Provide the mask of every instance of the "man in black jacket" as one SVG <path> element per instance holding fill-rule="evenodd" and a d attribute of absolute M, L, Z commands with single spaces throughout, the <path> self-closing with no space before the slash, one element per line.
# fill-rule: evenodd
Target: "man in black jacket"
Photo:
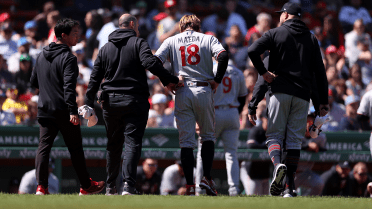
<path fill-rule="evenodd" d="M 78 109 L 76 101 L 76 93 L 75 89 L 79 72 L 77 63 L 77 59 L 71 52 L 70 47 L 76 45 L 78 40 L 79 24 L 77 21 L 70 19 L 61 19 L 54 28 L 58 42 L 53 42 L 43 49 L 43 52 L 39 54 L 30 81 L 32 86 L 39 89 L 38 112 L 38 121 L 40 125 L 40 140 L 36 158 L 36 176 L 38 184 L 36 194 L 39 195 L 49 194 L 48 189 L 48 175 L 49 154 L 55 138 L 60 130 L 71 155 L 71 160 L 74 168 L 77 173 L 81 186 L 80 195 L 94 194 L 101 192 L 104 188 L 104 181 L 96 182 L 91 180 L 87 171 L 82 144 L 82 139 L 78 114 Z"/>
<path fill-rule="evenodd" d="M 306 128 L 307 110 L 308 112 L 311 89 L 311 84 L 312 78 L 315 74 L 319 94 L 320 106 L 320 116 L 326 115 L 329 109 L 327 89 L 328 85 L 317 39 L 310 32 L 304 23 L 300 20 L 301 14 L 301 9 L 297 4 L 291 3 L 285 3 L 281 11 L 280 22 L 282 26 L 268 31 L 248 49 L 248 54 L 257 70 L 269 84 L 270 100 L 268 106 L 269 118 L 268 129 L 266 135 L 269 154 L 275 166 L 273 181 L 270 186 L 270 193 L 273 195 L 280 195 L 283 190 L 283 181 L 288 168 L 287 183 L 284 197 L 293 197 L 293 190 L 295 189 L 294 178 L 300 155 L 301 144 Z M 265 50 L 270 50 L 269 69 L 265 68 L 260 56 Z M 280 154 L 284 139 L 286 139 L 287 156 L 286 165 L 281 164 L 281 158 Z"/>
<path fill-rule="evenodd" d="M 123 165 L 123 180 L 124 182 L 123 195 L 134 194 L 138 194 L 135 188 L 136 180 L 137 165 L 141 155 L 142 139 L 148 119 L 148 112 L 150 106 L 148 102 L 149 90 L 147 82 L 146 69 L 150 70 L 153 74 L 158 76 L 163 85 L 169 87 L 179 83 L 179 79 L 165 70 L 159 60 L 152 54 L 147 42 L 139 36 L 137 19 L 133 16 L 128 14 L 123 14 L 119 20 L 119 28 L 109 35 L 109 42 L 101 48 L 96 59 L 86 94 L 88 106 L 93 107 L 93 103 L 100 84 L 103 91 L 100 97 L 102 105 L 108 140 L 107 147 L 107 183 L 106 194 L 111 195 L 117 192 L 115 184 L 119 171 L 121 157 L 124 140 L 125 142 L 125 151 Z M 106 80 L 101 84 L 103 78 Z"/>

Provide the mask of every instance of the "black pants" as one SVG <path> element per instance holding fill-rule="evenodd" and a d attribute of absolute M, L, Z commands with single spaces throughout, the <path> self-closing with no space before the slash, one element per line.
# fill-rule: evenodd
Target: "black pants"
<path fill-rule="evenodd" d="M 69 120 L 68 114 L 66 117 L 62 117 L 58 119 L 40 118 L 38 120 L 40 127 L 40 139 L 36 157 L 35 161 L 36 167 L 36 176 L 38 185 L 48 186 L 48 179 L 49 171 L 48 173 L 49 157 L 50 153 L 54 140 L 60 130 L 66 145 L 70 153 L 73 166 L 78 176 L 82 188 L 86 188 L 90 187 L 90 178 L 86 166 L 85 158 L 83 150 L 82 142 L 82 138 L 81 134 L 80 125 L 73 125 Z"/>
<path fill-rule="evenodd" d="M 131 95 L 116 94 L 114 95 L 110 94 L 108 101 L 106 99 L 103 104 L 103 115 L 105 123 L 108 141 L 107 146 L 107 163 L 106 167 L 107 171 L 107 187 L 112 188 L 116 186 L 116 180 L 119 173 L 123 145 L 125 142 L 125 149 L 122 169 L 123 171 L 123 181 L 128 183 L 130 186 L 134 186 L 136 182 L 137 168 L 138 163 L 141 156 L 142 140 L 145 130 L 148 118 L 149 104 L 146 97 L 142 97 L 139 99 Z"/>

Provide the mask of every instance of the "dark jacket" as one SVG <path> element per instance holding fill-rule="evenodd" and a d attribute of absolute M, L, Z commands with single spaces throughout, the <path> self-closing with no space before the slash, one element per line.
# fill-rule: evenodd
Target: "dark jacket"
<path fill-rule="evenodd" d="M 268 90 L 270 94 L 271 93 L 273 92 L 269 91 L 269 87 L 268 83 L 264 80 L 263 76 L 259 75 L 256 83 L 254 87 L 252 98 L 248 106 L 249 114 L 250 115 L 255 115 L 258 104 L 262 101 L 265 96 L 265 95 Z M 313 103 L 314 107 L 316 113 L 318 113 L 320 104 L 319 101 L 319 97 L 317 87 L 315 81 L 315 77 L 313 77 L 312 87 L 311 94 L 311 99 Z M 269 56 L 267 56 L 263 61 L 265 68 L 269 68 Z"/>
<path fill-rule="evenodd" d="M 307 27 L 302 21 L 295 19 L 290 19 L 285 22 L 279 27 L 268 31 L 259 39 L 250 46 L 248 50 L 248 54 L 258 72 L 262 75 L 268 70 L 279 76 L 268 86 L 272 93 L 283 93 L 294 96 L 309 101 L 311 92 L 311 82 L 314 73 L 319 93 L 320 104 L 328 104 L 328 85 L 324 65 L 322 61 L 321 54 L 317 39 L 312 35 Z M 269 68 L 266 70 L 260 56 L 267 50 L 271 51 L 270 52 Z"/>
<path fill-rule="evenodd" d="M 324 185 L 323 190 L 321 194 L 323 196 L 337 196 L 342 194 L 342 193 L 343 187 L 342 189 L 341 185 L 344 185 L 344 189 L 348 182 L 348 178 L 342 179 L 341 178 L 339 174 L 338 174 L 336 170 L 336 166 L 333 166 L 331 169 L 325 172 L 321 175 L 322 181 L 323 179 Z"/>
<path fill-rule="evenodd" d="M 76 101 L 76 93 L 75 89 L 79 72 L 77 63 L 77 59 L 71 52 L 69 47 L 64 44 L 57 44 L 53 42 L 43 49 L 43 52 L 38 55 L 34 69 L 32 73 L 30 81 L 32 86 L 39 89 L 38 112 L 38 118 L 59 118 L 61 115 L 68 118 L 68 115 L 78 115 L 78 109 Z"/>
<path fill-rule="evenodd" d="M 102 47 L 99 52 L 94 64 L 94 68 L 91 75 L 86 95 L 87 99 L 87 105 L 92 107 L 96 92 L 98 91 L 100 84 L 102 89 L 108 92 L 119 92 L 130 95 L 134 95 L 140 97 L 149 97 L 149 88 L 147 83 L 146 68 L 155 75 L 159 77 L 164 87 L 170 83 L 178 83 L 178 78 L 172 75 L 166 70 L 163 67 L 160 61 L 152 54 L 148 44 L 144 39 L 136 37 L 135 31 L 131 29 L 117 29 L 109 35 L 109 42 Z M 101 84 L 103 77 L 105 81 Z"/>

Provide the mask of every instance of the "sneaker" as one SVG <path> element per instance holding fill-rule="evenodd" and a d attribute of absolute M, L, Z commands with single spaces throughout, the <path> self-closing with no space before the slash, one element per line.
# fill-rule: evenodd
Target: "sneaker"
<path fill-rule="evenodd" d="M 90 187 L 86 189 L 80 188 L 80 191 L 79 196 L 86 195 L 96 194 L 101 192 L 104 189 L 105 183 L 104 181 L 97 182 L 92 180 L 93 179 L 89 179 L 91 180 L 91 185 Z"/>
<path fill-rule="evenodd" d="M 140 194 L 136 189 L 136 188 L 129 185 L 128 184 L 126 181 L 124 184 L 122 195 L 140 195 Z"/>
<path fill-rule="evenodd" d="M 109 196 L 114 195 L 118 195 L 117 190 L 115 187 L 113 188 L 106 188 L 106 194 L 104 195 Z"/>
<path fill-rule="evenodd" d="M 185 196 L 195 196 L 195 185 L 186 185 L 186 191 Z"/>
<path fill-rule="evenodd" d="M 270 194 L 274 196 L 279 196 L 283 190 L 284 189 L 283 184 L 283 180 L 284 180 L 286 175 L 287 169 L 286 165 L 282 164 L 277 164 L 274 169 L 273 178 L 273 180 L 270 186 Z"/>
<path fill-rule="evenodd" d="M 217 196 L 217 194 L 218 194 L 216 189 L 215 188 L 215 184 L 213 180 L 209 180 L 205 177 L 203 177 L 199 185 L 201 189 L 205 189 L 207 194 L 207 195 L 212 196 Z"/>
<path fill-rule="evenodd" d="M 296 194 L 295 190 L 292 190 L 288 188 L 283 192 L 283 198 L 296 197 L 297 197 L 297 192 Z"/>
<path fill-rule="evenodd" d="M 45 188 L 44 186 L 40 185 L 38 185 L 36 191 L 36 195 L 46 195 L 50 194 L 48 190 L 48 187 Z"/>

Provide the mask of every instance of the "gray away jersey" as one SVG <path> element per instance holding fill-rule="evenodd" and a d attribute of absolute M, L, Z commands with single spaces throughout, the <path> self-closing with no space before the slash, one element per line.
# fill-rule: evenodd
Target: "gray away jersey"
<path fill-rule="evenodd" d="M 372 90 L 366 92 L 363 96 L 360 103 L 359 107 L 357 111 L 358 114 L 368 116 L 370 117 L 370 125 L 372 128 Z"/>
<path fill-rule="evenodd" d="M 217 58 L 220 52 L 225 50 L 218 40 L 214 36 L 208 35 L 190 30 L 186 30 L 186 31 L 171 37 L 165 40 L 155 54 L 163 63 L 169 59 L 172 64 L 172 68 L 174 75 L 179 76 L 177 75 L 183 76 L 187 80 L 202 81 L 211 80 L 214 78 L 212 57 Z"/>
<path fill-rule="evenodd" d="M 235 106 L 239 106 L 240 104 L 237 99 L 238 97 L 242 97 L 247 95 L 248 93 L 245 83 L 245 79 L 243 74 L 240 70 L 233 66 L 231 61 L 229 59 L 229 64 L 227 68 L 226 72 L 223 78 L 214 95 L 214 105 L 216 106 L 227 105 Z M 213 71 L 215 75 L 217 71 L 217 64 L 215 64 Z"/>

